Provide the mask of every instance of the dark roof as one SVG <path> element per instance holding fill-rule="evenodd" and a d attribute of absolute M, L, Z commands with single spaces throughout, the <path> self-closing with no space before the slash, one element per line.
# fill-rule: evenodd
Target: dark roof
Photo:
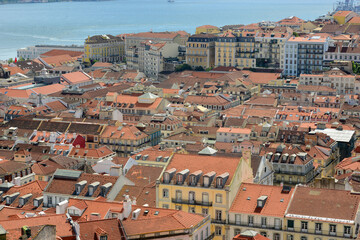
<path fill-rule="evenodd" d="M 95 134 L 93 135 L 99 134 L 101 129 L 101 125 L 97 124 L 76 123 L 72 123 L 69 128 L 68 131 L 69 133 L 86 134 Z"/>
<path fill-rule="evenodd" d="M 43 121 L 38 130 L 41 131 L 52 131 L 65 132 L 69 125 L 69 123 L 61 122 L 57 122 Z"/>

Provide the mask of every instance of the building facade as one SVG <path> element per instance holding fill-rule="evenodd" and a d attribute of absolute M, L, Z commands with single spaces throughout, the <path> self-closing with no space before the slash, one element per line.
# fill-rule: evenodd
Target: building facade
<path fill-rule="evenodd" d="M 117 37 L 110 35 L 94 35 L 96 36 L 89 37 L 85 40 L 84 49 L 84 59 L 83 57 L 84 62 L 98 61 L 105 62 L 115 63 L 116 62 L 120 62 L 124 60 L 124 42 L 121 37 Z"/>

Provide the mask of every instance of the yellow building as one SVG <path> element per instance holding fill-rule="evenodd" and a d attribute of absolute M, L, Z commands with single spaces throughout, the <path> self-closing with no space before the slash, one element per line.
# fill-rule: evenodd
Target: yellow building
<path fill-rule="evenodd" d="M 353 194 L 349 191 L 325 189 L 319 189 L 307 187 L 297 186 L 292 199 L 285 214 L 284 229 L 284 234 L 283 239 L 300 240 L 327 240 L 354 239 L 356 238 L 359 224 L 359 204 L 360 196 Z"/>
<path fill-rule="evenodd" d="M 354 17 L 358 16 L 355 12 L 351 11 L 340 11 L 336 12 L 333 16 L 334 20 L 339 24 L 344 24 L 348 22 Z"/>
<path fill-rule="evenodd" d="M 233 33 L 227 32 L 217 38 L 215 49 L 215 66 L 230 66 L 242 68 L 252 68 L 256 66 L 255 51 L 255 41 L 254 34 L 240 33 L 239 37 Z"/>
<path fill-rule="evenodd" d="M 215 61 L 215 44 L 217 36 L 210 34 L 196 34 L 189 37 L 187 42 L 186 49 L 186 63 L 190 65 L 192 68 L 201 67 L 204 69 L 214 67 Z"/>
<path fill-rule="evenodd" d="M 85 40 L 84 49 L 84 56 L 83 61 L 88 63 L 92 61 L 110 62 L 113 63 L 123 61 L 125 54 L 124 49 L 125 45 L 123 40 L 121 37 L 117 37 L 110 35 L 94 35 L 96 36 L 89 37 Z"/>
<path fill-rule="evenodd" d="M 187 212 L 210 215 L 212 220 L 211 232 L 215 232 L 215 239 L 222 239 L 225 234 L 226 230 L 225 226 L 227 217 L 227 213 L 236 195 L 240 185 L 245 180 L 252 181 L 252 171 L 249 162 L 242 158 L 202 155 L 187 155 L 175 153 L 166 168 L 157 184 L 157 207 L 176 209 L 180 209 Z"/>
<path fill-rule="evenodd" d="M 200 26 L 196 28 L 196 30 L 195 34 L 199 34 L 203 33 L 214 34 L 220 33 L 220 29 L 218 27 L 210 25 L 202 25 L 204 26 Z"/>

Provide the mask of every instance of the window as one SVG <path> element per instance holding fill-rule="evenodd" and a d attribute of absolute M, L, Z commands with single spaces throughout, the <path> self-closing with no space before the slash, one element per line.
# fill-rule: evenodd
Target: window
<path fill-rule="evenodd" d="M 221 221 L 222 219 L 222 211 L 220 210 L 216 210 L 215 213 L 216 220 Z"/>
<path fill-rule="evenodd" d="M 234 236 L 238 236 L 236 235 L 241 234 L 241 230 L 239 229 L 234 229 Z"/>
<path fill-rule="evenodd" d="M 180 205 L 176 205 L 175 208 L 177 210 L 182 210 L 182 206 Z"/>
<path fill-rule="evenodd" d="M 293 240 L 294 239 L 293 235 L 289 234 L 287 236 L 287 240 Z"/>
<path fill-rule="evenodd" d="M 180 190 L 176 190 L 176 201 L 181 201 L 182 199 L 182 192 Z"/>
<path fill-rule="evenodd" d="M 349 226 L 344 226 L 344 235 L 346 236 L 350 236 L 351 234 L 351 227 Z"/>
<path fill-rule="evenodd" d="M 189 193 L 189 203 L 193 204 L 194 202 L 195 204 L 195 192 L 191 191 Z"/>
<path fill-rule="evenodd" d="M 303 232 L 307 232 L 308 230 L 308 222 L 302 221 L 301 224 L 301 231 Z"/>
<path fill-rule="evenodd" d="M 169 205 L 168 204 L 164 204 L 163 203 L 162 208 L 167 209 L 169 209 Z"/>
<path fill-rule="evenodd" d="M 288 229 L 289 230 L 293 230 L 294 228 L 294 220 L 288 220 L 288 225 L 287 223 Z"/>
<path fill-rule="evenodd" d="M 163 189 L 163 198 L 169 198 L 169 190 L 167 189 Z"/>
<path fill-rule="evenodd" d="M 222 203 L 222 194 L 216 194 L 216 203 Z"/>
<path fill-rule="evenodd" d="M 108 239 L 107 235 L 102 235 L 104 236 L 100 236 L 100 240 L 107 240 Z"/>
<path fill-rule="evenodd" d="M 241 223 L 241 215 L 239 214 L 235 214 L 235 223 L 236 225 L 240 225 Z"/>
<path fill-rule="evenodd" d="M 273 238 L 273 240 L 280 240 L 280 234 L 278 233 L 274 233 Z"/>
<path fill-rule="evenodd" d="M 322 223 L 315 223 L 315 233 L 321 233 L 322 229 Z"/>
<path fill-rule="evenodd" d="M 265 232 L 260 232 L 261 235 L 265 237 L 267 237 L 267 233 Z"/>
<path fill-rule="evenodd" d="M 215 233 L 217 236 L 221 236 L 222 234 L 222 228 L 218 226 L 216 226 L 215 229 Z"/>
<path fill-rule="evenodd" d="M 301 236 L 301 240 L 307 240 L 307 237 L 305 236 Z"/>
<path fill-rule="evenodd" d="M 277 218 L 275 219 L 274 220 L 275 225 L 274 223 L 275 226 L 275 229 L 280 229 L 281 227 L 281 220 Z"/>
<path fill-rule="evenodd" d="M 262 227 L 266 227 L 267 219 L 266 217 L 262 217 L 261 219 L 261 223 Z"/>
<path fill-rule="evenodd" d="M 336 235 L 336 225 L 330 224 L 330 235 Z"/>
<path fill-rule="evenodd" d="M 252 216 L 248 216 L 248 225 L 251 226 L 254 224 L 254 217 Z"/>
<path fill-rule="evenodd" d="M 208 193 L 203 193 L 202 196 L 202 200 L 203 204 L 207 205 L 209 202 L 209 197 Z"/>
<path fill-rule="evenodd" d="M 189 207 L 189 213 L 195 213 L 195 207 Z"/>
<path fill-rule="evenodd" d="M 209 185 L 209 177 L 204 177 L 204 187 L 208 187 Z"/>
<path fill-rule="evenodd" d="M 208 215 L 208 209 L 207 208 L 203 208 L 202 211 L 203 216 L 204 215 Z"/>
<path fill-rule="evenodd" d="M 52 197 L 50 196 L 48 196 L 48 206 L 52 206 Z"/>

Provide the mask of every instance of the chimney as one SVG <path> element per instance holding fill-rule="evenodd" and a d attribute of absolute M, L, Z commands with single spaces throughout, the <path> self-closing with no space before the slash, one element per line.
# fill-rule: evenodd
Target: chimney
<path fill-rule="evenodd" d="M 123 209 L 124 218 L 128 218 L 131 213 L 132 209 L 132 202 L 128 194 L 127 196 L 126 194 L 125 199 L 123 203 L 123 207 L 124 211 Z"/>

